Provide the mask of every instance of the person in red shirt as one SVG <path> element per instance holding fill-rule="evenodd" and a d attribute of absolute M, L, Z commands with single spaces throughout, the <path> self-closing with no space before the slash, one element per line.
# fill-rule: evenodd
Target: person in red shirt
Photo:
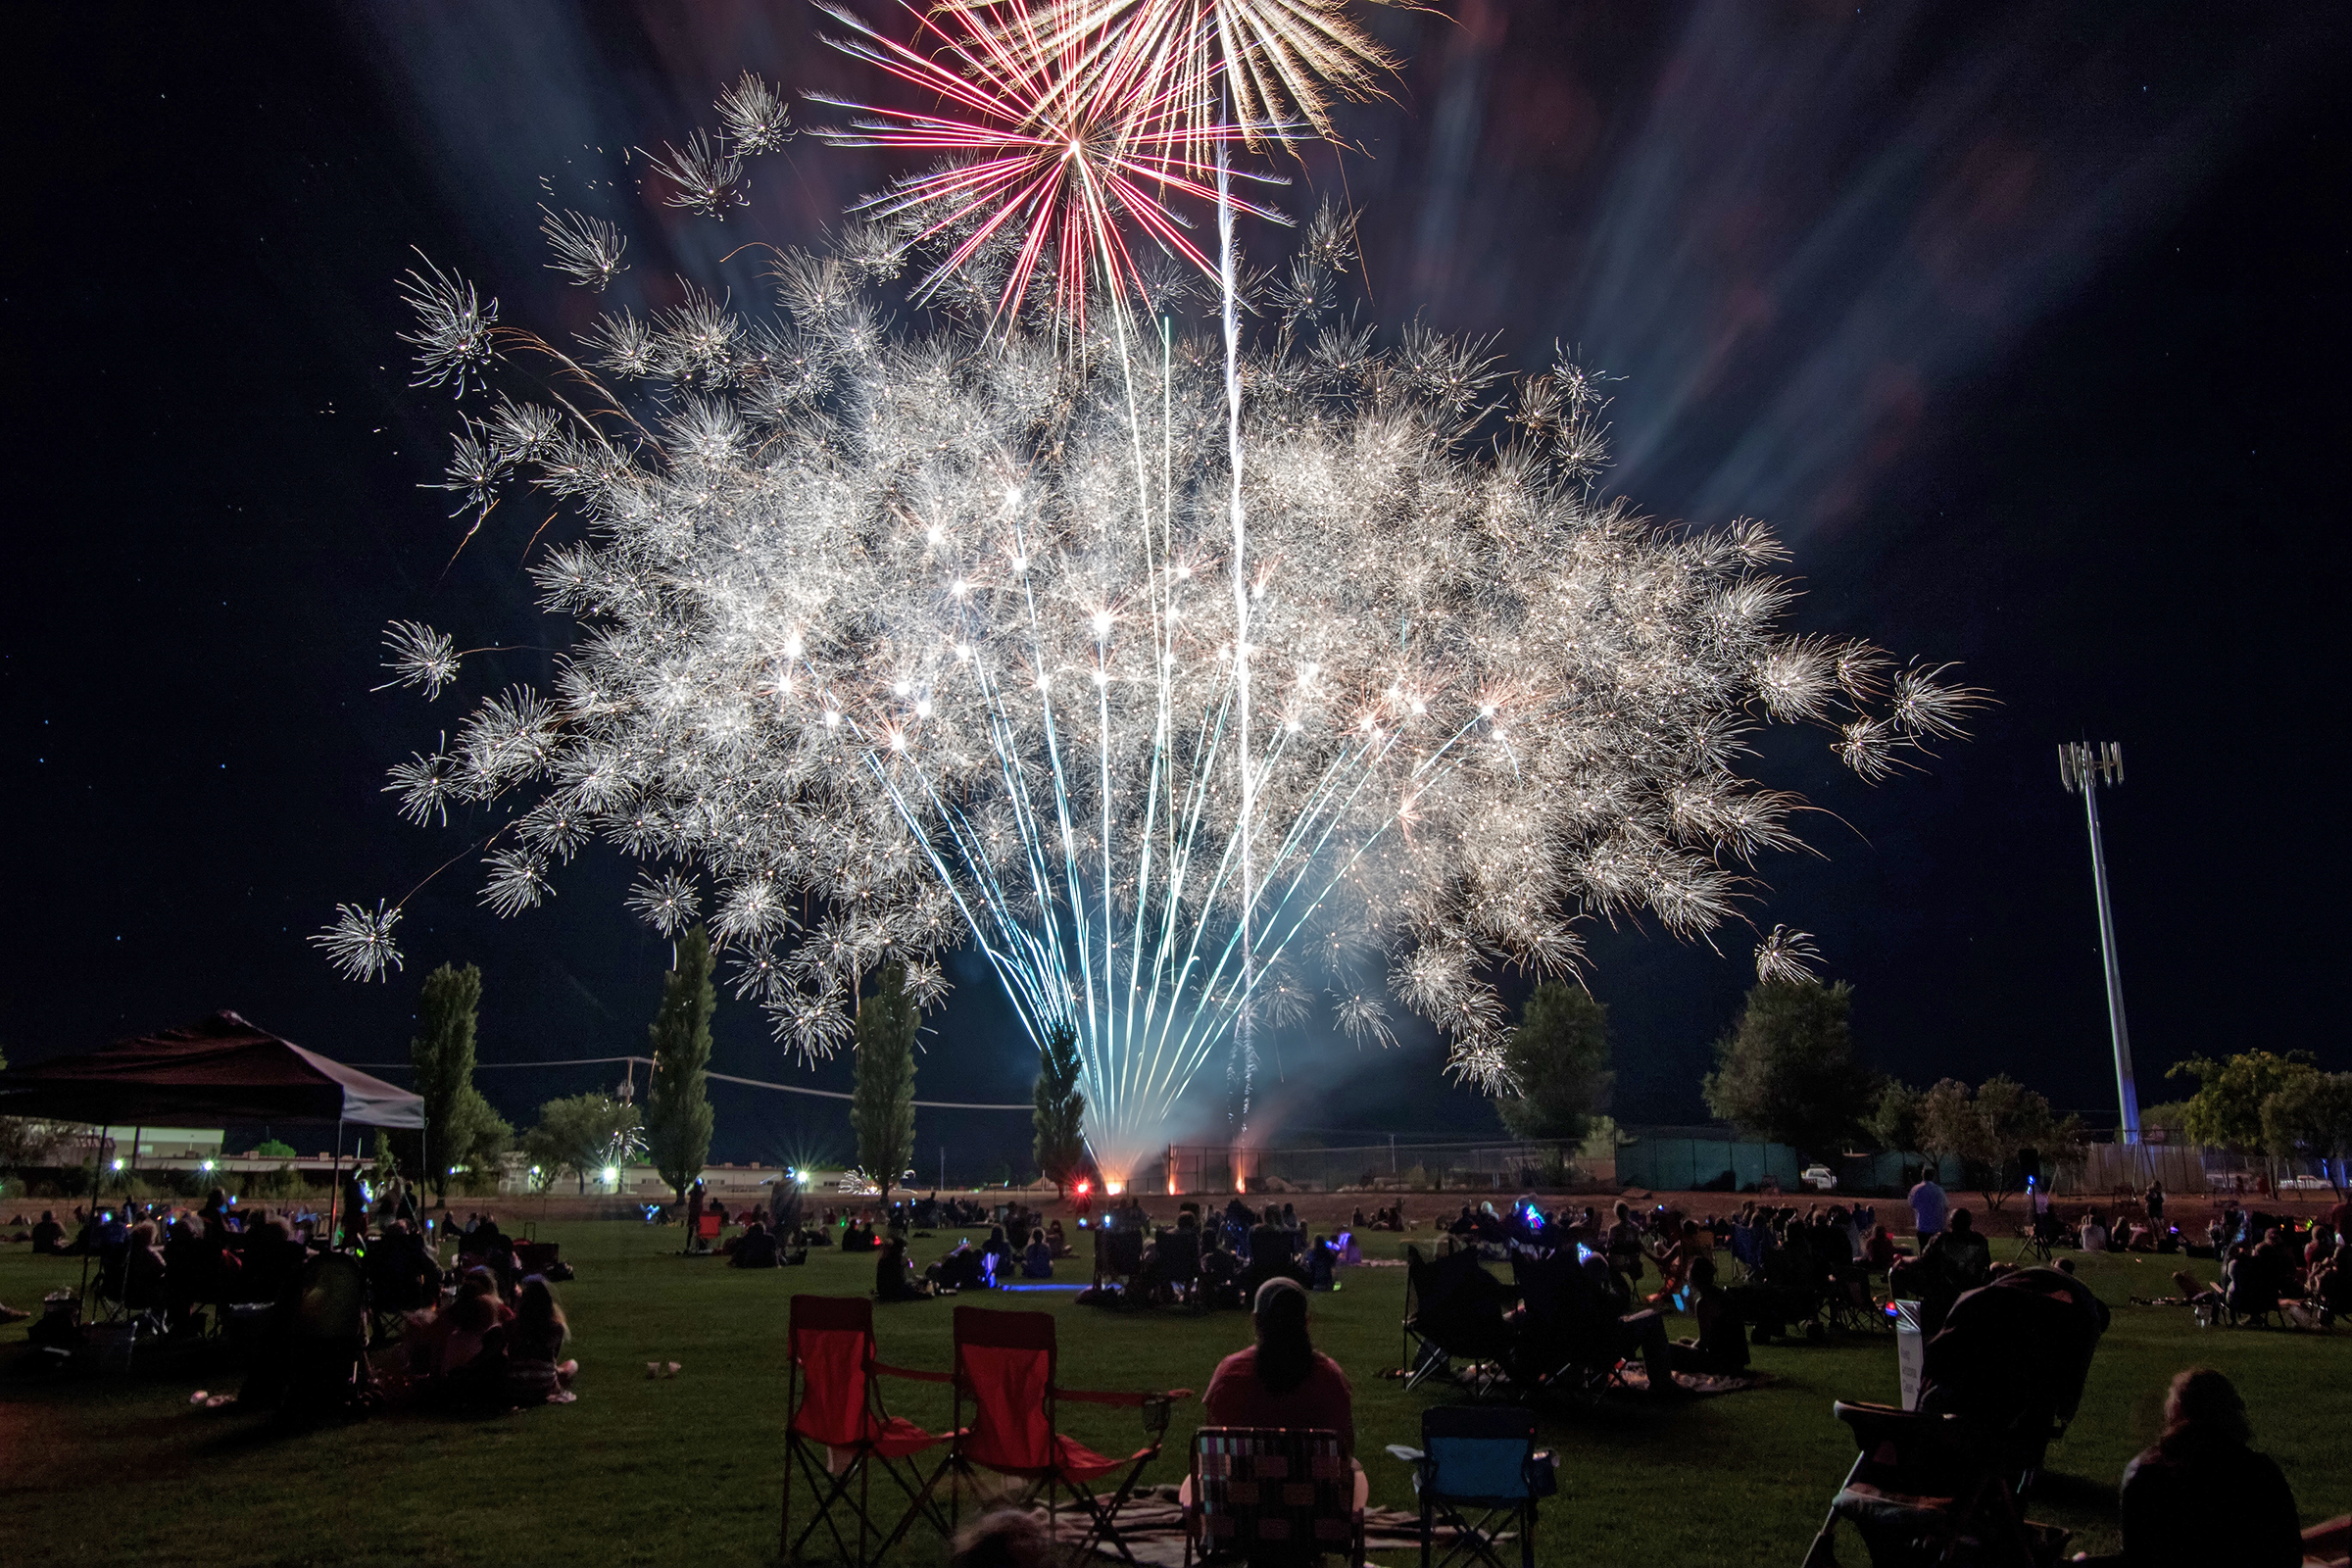
<path fill-rule="evenodd" d="M 1293 1280 L 1275 1276 L 1260 1285 L 1254 1299 L 1256 1343 L 1224 1358 L 1214 1372 L 1203 1399 L 1208 1423 L 1216 1426 L 1310 1428 L 1338 1432 L 1345 1451 L 1352 1460 L 1355 1446 L 1351 1389 L 1346 1374 L 1333 1359 L 1315 1349 L 1308 1331 L 1308 1294 Z"/>

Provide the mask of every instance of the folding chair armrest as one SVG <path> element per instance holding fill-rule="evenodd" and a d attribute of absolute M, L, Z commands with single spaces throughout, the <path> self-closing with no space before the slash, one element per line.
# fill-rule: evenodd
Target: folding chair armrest
<path fill-rule="evenodd" d="M 875 1361 L 870 1364 L 870 1370 L 876 1374 L 908 1380 L 942 1384 L 954 1383 L 953 1373 L 903 1368 Z"/>
<path fill-rule="evenodd" d="M 1192 1397 L 1195 1391 L 1186 1389 L 1157 1392 L 1087 1391 L 1055 1388 L 1052 1391 L 1055 1399 L 1127 1407 L 1139 1407 L 1155 1402 L 1164 1404 Z"/>

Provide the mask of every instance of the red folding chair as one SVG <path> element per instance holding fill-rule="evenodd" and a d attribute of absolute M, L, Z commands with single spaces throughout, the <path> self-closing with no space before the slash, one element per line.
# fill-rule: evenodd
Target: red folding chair
<path fill-rule="evenodd" d="M 947 1537 L 953 1530 L 932 1502 L 911 1456 L 950 1441 L 884 1411 L 876 1379 L 883 1376 L 937 1383 L 951 1382 L 949 1375 L 889 1367 L 876 1359 L 871 1299 L 795 1295 L 790 1302 L 787 1452 L 781 1538 L 785 1560 L 796 1563 L 807 1540 L 822 1523 L 847 1563 L 861 1565 L 883 1560 L 919 1516 L 927 1519 Z M 873 1521 L 869 1481 L 877 1467 L 907 1496 L 908 1508 L 887 1534 Z M 794 1470 L 797 1466 L 816 1495 L 816 1510 L 796 1539 L 791 1530 Z M 833 1512 L 838 1505 L 857 1515 L 855 1553 Z M 867 1543 L 879 1539 L 880 1544 L 867 1556 Z"/>
<path fill-rule="evenodd" d="M 725 1223 L 713 1212 L 698 1216 L 693 1233 L 689 1239 L 689 1250 L 700 1249 L 706 1250 L 713 1249 L 719 1240 Z"/>
<path fill-rule="evenodd" d="M 1025 1509 L 1044 1496 L 1052 1530 L 1064 1494 L 1088 1516 L 1089 1528 L 1075 1554 L 1082 1561 L 1101 1544 L 1111 1545 L 1129 1564 L 1136 1561 L 1115 1528 L 1115 1511 L 1127 1500 L 1147 1464 L 1159 1453 L 1173 1401 L 1192 1396 L 1189 1389 L 1147 1394 L 1060 1389 L 1055 1382 L 1055 1317 L 1049 1312 L 1009 1312 L 958 1306 L 955 1313 L 956 1429 L 951 1451 L 925 1487 L 923 1496 L 951 1474 L 975 1482 L 982 1469 L 1028 1483 L 1013 1505 Z M 1149 1444 L 1124 1459 L 1095 1452 L 1057 1430 L 1057 1406 L 1063 1400 L 1140 1408 Z M 1106 1496 L 1097 1495 L 1093 1483 L 1117 1476 L 1117 1488 Z M 968 1426 L 964 1412 L 967 1398 L 972 1409 Z"/>

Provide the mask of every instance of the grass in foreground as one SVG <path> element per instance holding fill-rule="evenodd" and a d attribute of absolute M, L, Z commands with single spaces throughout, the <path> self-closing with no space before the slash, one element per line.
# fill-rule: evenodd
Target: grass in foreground
<path fill-rule="evenodd" d="M 166 1564 L 737 1564 L 775 1559 L 785 1380 L 781 1357 L 791 1294 L 857 1294 L 870 1287 L 871 1259 L 815 1251 L 808 1268 L 747 1273 L 677 1255 L 678 1232 L 614 1222 L 548 1227 L 581 1276 L 561 1289 L 583 1367 L 579 1402 L 478 1421 L 406 1413 L 281 1440 L 251 1416 L 190 1409 L 192 1389 L 234 1390 L 234 1368 L 156 1356 L 124 1380 L 41 1382 L 24 1376 L 23 1325 L 0 1330 L 0 1556 L 14 1568 L 140 1560 Z M 1755 1352 L 1777 1387 L 1657 1409 L 1630 1398 L 1546 1420 L 1546 1440 L 1563 1451 L 1563 1494 L 1544 1504 L 1539 1557 L 1547 1564 L 1796 1563 L 1853 1456 L 1845 1429 L 1829 1414 L 1833 1398 L 1894 1399 L 1892 1338 L 1881 1337 Z M 2282 1464 L 2308 1524 L 2352 1509 L 2352 1449 L 2342 1420 L 2352 1389 L 2352 1336 L 2197 1330 L 2183 1310 L 2127 1307 L 2127 1295 L 2167 1292 L 2170 1259 L 2088 1258 L 2080 1267 L 2116 1312 L 2076 1427 L 2051 1452 L 2052 1479 L 2030 1512 L 2076 1531 L 2076 1549 L 2113 1546 L 2115 1487 L 2126 1460 L 2155 1436 L 2164 1382 L 2190 1363 L 2221 1366 L 2248 1397 L 2261 1446 Z M 1063 1382 L 1092 1388 L 1203 1388 L 1217 1359 L 1250 1339 L 1243 1314 L 1103 1313 L 1051 1292 L 984 1301 L 1059 1315 Z M 1440 1396 L 1375 1375 L 1398 1361 L 1403 1270 L 1360 1269 L 1315 1304 L 1317 1341 L 1354 1379 L 1360 1449 L 1376 1504 L 1412 1507 L 1407 1474 L 1381 1446 L 1416 1439 L 1420 1410 Z M 882 1354 L 896 1364 L 945 1369 L 950 1358 L 950 1302 L 878 1308 Z M 0 1254 L 0 1299 L 24 1307 L 78 1275 L 78 1260 L 34 1258 L 16 1248 Z M 1070 1406 L 1066 1427 L 1101 1451 L 1126 1454 L 1142 1442 L 1134 1412 Z M 944 1388 L 890 1385 L 893 1410 L 938 1431 L 949 1419 Z M 1182 1404 L 1148 1483 L 1176 1482 L 1200 1408 Z M 911 1565 L 941 1561 L 937 1544 L 916 1540 L 899 1554 Z M 647 1381 L 646 1361 L 680 1361 L 676 1381 Z"/>

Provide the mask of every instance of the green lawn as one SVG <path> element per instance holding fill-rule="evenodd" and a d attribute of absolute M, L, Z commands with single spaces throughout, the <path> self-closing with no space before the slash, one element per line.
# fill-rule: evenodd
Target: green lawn
<path fill-rule="evenodd" d="M 476 1421 L 400 1414 L 283 1441 L 237 1412 L 190 1409 L 193 1388 L 234 1389 L 233 1369 L 157 1361 L 113 1383 L 27 1381 L 21 1324 L 0 1331 L 0 1560 L 18 1568 L 53 1563 L 271 1564 L 756 1563 L 774 1558 L 785 1382 L 780 1354 L 791 1293 L 855 1293 L 870 1283 L 870 1261 L 818 1252 L 808 1268 L 748 1274 L 674 1254 L 678 1234 L 615 1222 L 550 1227 L 581 1277 L 561 1289 L 583 1366 L 578 1403 Z M 1892 1399 L 1896 1380 L 1889 1337 L 1756 1352 L 1778 1387 L 1659 1409 L 1630 1399 L 1550 1421 L 1548 1437 L 1564 1452 L 1564 1494 L 1545 1504 L 1541 1558 L 1552 1563 L 1795 1563 L 1853 1454 L 1833 1398 Z M 2250 1400 L 2261 1445 L 2281 1461 L 2308 1523 L 2352 1509 L 2352 1452 L 2342 1418 L 2352 1392 L 2352 1336 L 2197 1330 L 2182 1311 L 2128 1307 L 2126 1296 L 2163 1291 L 2170 1261 L 2097 1258 L 2083 1272 L 2116 1309 L 2080 1421 L 2050 1458 L 2056 1480 L 2031 1513 L 2077 1530 L 2078 1548 L 2113 1544 L 2113 1487 L 2127 1458 L 2153 1436 L 2163 1384 L 2176 1369 L 2201 1361 L 2228 1370 Z M 1412 1439 L 1430 1396 L 1374 1375 L 1397 1360 L 1403 1270 L 1360 1269 L 1316 1303 L 1317 1339 L 1355 1378 L 1360 1442 L 1376 1503 L 1410 1506 L 1405 1471 L 1380 1447 Z M 993 1299 L 1059 1314 L 1064 1382 L 1102 1388 L 1202 1387 L 1218 1357 L 1248 1341 L 1246 1317 L 1099 1313 L 1054 1293 Z M 918 1302 L 880 1310 L 882 1353 L 894 1363 L 944 1369 L 949 1359 L 950 1305 Z M 24 1307 L 77 1274 L 76 1262 L 0 1251 L 0 1300 Z M 1133 1412 L 1070 1406 L 1069 1428 L 1103 1451 L 1128 1452 L 1140 1437 Z M 945 1390 L 894 1384 L 894 1410 L 934 1428 L 946 1422 Z M 1152 1481 L 1177 1481 L 1199 1404 L 1182 1405 Z M 682 1362 L 677 1381 L 647 1382 L 645 1361 Z M 921 1544 L 901 1553 L 910 1563 L 938 1560 L 937 1547 Z"/>

